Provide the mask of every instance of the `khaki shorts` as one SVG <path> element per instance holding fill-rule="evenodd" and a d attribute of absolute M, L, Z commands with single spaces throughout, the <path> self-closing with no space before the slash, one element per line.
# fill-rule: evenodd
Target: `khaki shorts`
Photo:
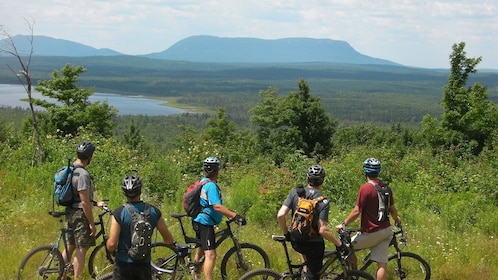
<path fill-rule="evenodd" d="M 90 230 L 89 223 L 82 209 L 77 209 L 73 210 L 70 210 L 66 216 L 68 224 L 68 228 L 74 229 L 71 231 L 66 233 L 66 239 L 69 245 L 74 245 L 79 248 L 88 248 L 96 245 L 95 237 L 90 236 L 91 231 Z"/>
<path fill-rule="evenodd" d="M 393 233 L 392 227 L 389 227 L 375 232 L 369 233 L 359 233 L 352 237 L 352 245 L 355 250 L 362 250 L 360 249 L 370 248 L 371 252 L 371 260 L 382 263 L 388 263 L 389 245 L 392 239 Z"/>

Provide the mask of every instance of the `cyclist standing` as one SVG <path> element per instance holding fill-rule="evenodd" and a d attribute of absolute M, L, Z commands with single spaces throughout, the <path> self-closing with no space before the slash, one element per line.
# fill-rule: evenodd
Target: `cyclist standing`
<path fill-rule="evenodd" d="M 74 203 L 66 208 L 66 216 L 68 223 L 68 227 L 74 230 L 66 234 L 68 245 L 68 249 L 63 251 L 63 256 L 65 263 L 69 263 L 68 256 L 70 259 L 74 251 L 76 251 L 73 262 L 74 278 L 79 279 L 84 270 L 85 258 L 87 252 L 90 247 L 96 245 L 95 239 L 96 229 L 92 210 L 93 206 L 105 206 L 105 202 L 95 202 L 93 199 L 93 188 L 89 172 L 85 169 L 91 162 L 96 146 L 91 142 L 87 141 L 83 141 L 76 147 L 77 159 L 73 164 L 75 168 L 72 179 L 73 194 L 76 194 Z"/>
<path fill-rule="evenodd" d="M 368 158 L 363 162 L 363 167 L 367 182 L 360 187 L 355 206 L 343 223 L 335 227 L 338 230 L 353 222 L 357 217 L 361 215 L 360 232 L 352 238 L 353 249 L 361 249 L 370 248 L 371 252 L 371 259 L 377 263 L 377 267 L 376 279 L 383 280 L 387 278 L 387 268 L 389 244 L 392 238 L 393 233 L 389 218 L 383 221 L 379 221 L 378 215 L 379 209 L 379 199 L 376 186 L 384 187 L 387 185 L 377 177 L 381 170 L 381 165 L 380 161 L 374 158 Z M 389 207 L 389 213 L 397 223 L 401 221 L 394 203 L 392 191 L 389 187 L 389 196 L 390 200 Z M 352 261 L 356 267 L 357 261 L 355 254 Z"/>
<path fill-rule="evenodd" d="M 223 216 L 230 218 L 234 218 L 239 224 L 246 225 L 246 219 L 229 209 L 223 205 L 221 192 L 216 182 L 219 174 L 220 162 L 218 158 L 211 156 L 203 160 L 203 169 L 205 176 L 200 181 L 210 180 L 210 182 L 203 184 L 200 196 L 200 203 L 204 210 L 198 216 L 194 218 L 192 224 L 197 236 L 201 241 L 201 245 L 196 252 L 194 260 L 197 262 L 204 254 L 205 258 L 203 265 L 203 271 L 206 280 L 213 280 L 213 271 L 217 255 L 216 251 L 214 226 L 220 223 Z"/>
<path fill-rule="evenodd" d="M 124 205 L 115 210 L 112 217 L 109 236 L 106 244 L 109 251 L 116 252 L 116 261 L 114 266 L 113 275 L 113 280 L 151 280 L 152 278 L 150 262 L 150 258 L 145 258 L 139 261 L 132 258 L 128 255 L 128 250 L 131 246 L 132 233 L 131 228 L 132 218 Z M 123 194 L 127 197 L 127 206 L 133 208 L 135 212 L 143 212 L 146 207 L 146 203 L 141 200 L 142 182 L 138 175 L 129 175 L 123 179 L 121 187 Z M 175 241 L 164 220 L 161 215 L 161 211 L 156 207 L 149 205 L 150 213 L 150 222 L 152 229 L 157 228 L 162 237 L 164 242 L 172 248 L 175 248 Z"/>
<path fill-rule="evenodd" d="M 277 214 L 277 219 L 280 227 L 287 240 L 291 241 L 291 245 L 297 252 L 301 253 L 304 259 L 307 263 L 306 279 L 319 279 L 325 247 L 324 238 L 334 243 L 338 247 L 338 250 L 343 250 L 346 248 L 341 247 L 341 243 L 328 228 L 328 218 L 330 206 L 328 200 L 323 200 L 316 205 L 314 222 L 318 219 L 318 223 L 313 224 L 315 233 L 308 240 L 297 242 L 292 240 L 287 224 L 287 215 L 291 210 L 293 215 L 297 207 L 299 194 L 296 187 L 289 194 Z M 308 168 L 307 177 L 307 187 L 304 189 L 305 193 L 305 197 L 313 199 L 322 196 L 320 189 L 324 181 L 325 175 L 325 171 L 321 165 L 314 165 Z"/>

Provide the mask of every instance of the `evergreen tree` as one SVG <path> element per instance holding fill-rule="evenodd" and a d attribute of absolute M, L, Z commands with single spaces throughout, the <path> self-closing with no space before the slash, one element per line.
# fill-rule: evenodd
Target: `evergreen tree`
<path fill-rule="evenodd" d="M 44 96 L 49 97 L 51 100 L 33 99 L 33 103 L 46 109 L 46 112 L 42 114 L 43 127 L 47 133 L 60 136 L 73 135 L 77 134 L 79 129 L 86 129 L 103 136 L 111 136 L 115 125 L 111 119 L 116 116 L 117 110 L 106 102 L 90 102 L 89 97 L 94 93 L 92 88 L 85 89 L 78 86 L 77 82 L 80 74 L 86 72 L 86 69 L 81 66 L 76 66 L 66 65 L 59 71 L 53 71 L 51 80 L 41 80 L 35 88 L 38 91 Z"/>

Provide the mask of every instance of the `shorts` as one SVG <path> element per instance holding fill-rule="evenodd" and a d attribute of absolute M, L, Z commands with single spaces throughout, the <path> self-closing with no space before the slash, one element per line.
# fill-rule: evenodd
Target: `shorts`
<path fill-rule="evenodd" d="M 375 232 L 367 233 L 359 233 L 352 237 L 352 245 L 355 250 L 359 250 L 367 248 L 370 248 L 371 252 L 371 260 L 382 263 L 388 263 L 389 245 L 393 236 L 393 232 L 392 227 L 387 227 L 389 228 L 382 229 Z"/>
<path fill-rule="evenodd" d="M 194 229 L 196 233 L 196 237 L 200 240 L 201 244 L 201 248 L 204 250 L 214 250 L 216 249 L 215 238 L 214 226 L 209 226 L 201 224 L 197 222 L 193 221 L 192 224 Z"/>
<path fill-rule="evenodd" d="M 68 227 L 72 229 L 72 231 L 66 233 L 66 239 L 69 245 L 73 245 L 79 248 L 88 248 L 96 245 L 95 237 L 90 236 L 91 233 L 88 220 L 85 215 L 82 209 L 71 209 L 66 216 Z"/>
<path fill-rule="evenodd" d="M 129 279 L 138 280 L 148 280 L 152 279 L 151 267 L 150 263 L 129 263 L 118 261 L 114 264 L 113 273 L 113 280 L 125 280 Z"/>

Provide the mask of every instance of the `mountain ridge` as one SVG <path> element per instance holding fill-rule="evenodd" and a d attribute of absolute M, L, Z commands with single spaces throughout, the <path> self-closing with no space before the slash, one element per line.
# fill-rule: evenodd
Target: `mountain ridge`
<path fill-rule="evenodd" d="M 215 63 L 289 63 L 320 62 L 354 64 L 365 64 L 401 66 L 400 64 L 387 60 L 368 56 L 358 52 L 345 41 L 326 39 L 303 38 L 299 37 L 268 40 L 264 39 L 239 37 L 228 38 L 205 35 L 194 35 L 179 41 L 163 51 L 149 54 L 135 55 L 154 59 L 161 59 L 196 62 Z M 33 56 L 62 56 L 75 57 L 98 56 L 110 56 L 127 55 L 108 48 L 99 49 L 72 41 L 40 35 L 34 35 L 33 40 Z M 28 55 L 31 48 L 30 35 L 14 35 L 12 39 L 17 49 L 21 55 Z M 0 48 L 10 49 L 8 38 L 0 40 Z M 5 53 L 0 52 L 0 56 L 5 56 Z"/>

